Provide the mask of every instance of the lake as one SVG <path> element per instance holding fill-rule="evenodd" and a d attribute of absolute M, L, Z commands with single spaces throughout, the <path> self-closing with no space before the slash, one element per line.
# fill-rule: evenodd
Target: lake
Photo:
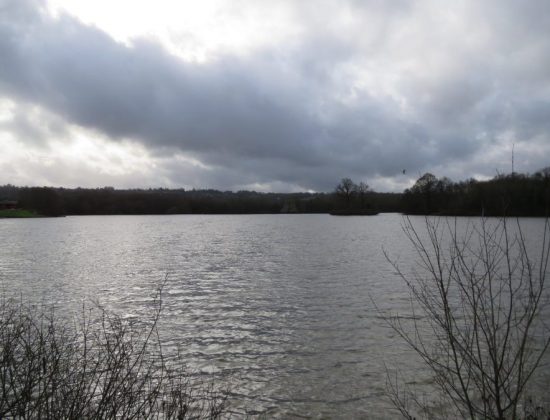
<path fill-rule="evenodd" d="M 190 369 L 200 375 L 229 381 L 231 388 L 231 410 L 236 414 L 264 414 L 268 417 L 359 418 L 384 418 L 397 416 L 384 397 L 386 377 L 384 363 L 390 367 L 399 362 L 414 373 L 419 367 L 413 356 L 379 315 L 374 304 L 400 312 L 408 312 L 408 295 L 404 285 L 384 256 L 384 249 L 404 267 L 415 265 L 413 250 L 402 231 L 402 215 L 382 214 L 374 217 L 334 217 L 326 215 L 246 215 L 94 216 L 41 219 L 0 220 L 0 283 L 4 296 L 22 296 L 24 301 L 52 304 L 61 309 L 77 311 L 83 302 L 95 299 L 125 317 L 148 317 L 156 288 L 167 277 L 163 293 L 163 310 L 160 329 L 167 346 L 180 346 Z M 529 244 L 539 241 L 544 221 L 540 219 L 522 219 L 522 225 Z M 423 218 L 413 218 L 414 223 L 422 224 Z"/>

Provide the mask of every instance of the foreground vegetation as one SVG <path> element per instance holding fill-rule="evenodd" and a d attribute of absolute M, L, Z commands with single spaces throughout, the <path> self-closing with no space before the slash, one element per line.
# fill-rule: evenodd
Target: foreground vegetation
<path fill-rule="evenodd" d="M 427 397 L 421 395 L 392 373 L 388 375 L 389 397 L 406 419 L 421 418 L 545 419 L 550 418 L 548 390 L 533 384 L 542 367 L 547 369 L 545 356 L 550 345 L 550 330 L 547 321 L 550 295 L 546 283 L 550 261 L 550 226 L 547 218 L 539 245 L 530 251 L 519 224 L 511 228 L 506 218 L 488 221 L 482 218 L 479 223 L 459 227 L 448 219 L 427 218 L 424 230 L 405 219 L 404 231 L 416 253 L 417 267 L 403 269 L 395 262 L 391 263 L 410 291 L 412 315 L 403 317 L 398 314 L 382 314 L 389 325 L 420 357 L 433 381 L 434 392 Z"/>
<path fill-rule="evenodd" d="M 5 300 L 0 303 L 0 418 L 30 418 L 70 419 L 91 418 L 186 419 L 219 418 L 226 408 L 226 397 L 209 384 L 203 385 L 192 384 L 183 364 L 178 360 L 167 360 L 163 353 L 157 330 L 160 308 L 160 299 L 151 323 L 145 325 L 131 324 L 95 305 L 92 310 L 84 310 L 81 318 L 73 324 L 57 317 L 53 310 L 28 306 L 20 302 Z"/>

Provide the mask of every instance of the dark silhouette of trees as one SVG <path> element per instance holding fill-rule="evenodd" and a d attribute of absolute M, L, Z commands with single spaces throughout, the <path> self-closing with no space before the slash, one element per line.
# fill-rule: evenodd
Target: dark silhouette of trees
<path fill-rule="evenodd" d="M 360 208 L 367 208 L 367 196 L 370 191 L 369 185 L 362 181 L 354 187 L 355 193 L 358 198 L 360 206 Z"/>
<path fill-rule="evenodd" d="M 357 184 L 349 178 L 343 178 L 339 184 L 335 187 L 335 194 L 338 200 L 334 204 L 331 214 L 338 215 L 357 215 L 376 214 L 373 203 L 379 198 L 381 203 L 383 202 L 382 195 L 376 195 L 364 181 Z"/>
<path fill-rule="evenodd" d="M 423 174 L 411 188 L 401 193 L 381 193 L 371 190 L 365 182 L 354 183 L 350 178 L 343 178 L 332 193 L 260 193 L 252 191 L 219 191 L 210 189 L 196 190 L 172 189 L 141 189 L 119 190 L 110 187 L 91 189 L 69 189 L 61 188 L 0 186 L 0 199 L 17 200 L 21 208 L 35 211 L 44 216 L 122 214 L 242 214 L 265 213 L 314 213 L 347 212 L 351 213 L 398 212 L 413 214 L 461 215 L 470 216 L 480 215 L 491 216 L 550 216 L 550 166 L 530 175 L 517 173 L 497 176 L 487 181 L 469 180 L 454 182 L 445 177 L 439 178 L 430 173 Z"/>
<path fill-rule="evenodd" d="M 65 210 L 63 198 L 59 191 L 53 188 L 41 187 L 33 187 L 31 188 L 23 188 L 18 194 L 19 207 L 34 211 L 43 216 L 61 216 L 65 214 Z"/>
<path fill-rule="evenodd" d="M 40 188 L 16 187 L 9 185 L 0 187 L 0 197 L 19 201 L 19 207 L 35 211 L 43 216 L 75 215 L 140 214 L 242 214 L 265 213 L 328 213 L 334 206 L 336 199 L 335 194 L 317 193 L 260 193 L 252 191 L 233 191 L 168 189 L 147 189 L 117 190 L 110 187 L 91 189 Z M 399 201 L 394 197 L 394 202 Z"/>
<path fill-rule="evenodd" d="M 349 178 L 343 178 L 340 182 L 335 189 L 336 194 L 343 199 L 348 209 L 351 205 L 351 200 L 356 190 L 356 186 L 354 182 Z"/>
<path fill-rule="evenodd" d="M 404 191 L 402 198 L 402 212 L 409 214 L 469 215 L 500 216 L 504 215 L 513 216 L 546 216 L 550 214 L 550 171 L 541 170 L 532 175 L 516 173 L 505 175 L 499 175 L 489 181 L 478 181 L 471 179 L 455 183 L 447 178 L 438 179 L 432 174 L 428 173 L 419 178 L 413 187 Z"/>
<path fill-rule="evenodd" d="M 417 212 L 423 214 L 429 214 L 433 212 L 434 208 L 434 196 L 438 191 L 437 185 L 439 180 L 431 173 L 424 173 L 416 182 L 410 190 L 406 190 L 406 195 L 408 192 L 409 207 L 414 210 L 410 212 Z"/>

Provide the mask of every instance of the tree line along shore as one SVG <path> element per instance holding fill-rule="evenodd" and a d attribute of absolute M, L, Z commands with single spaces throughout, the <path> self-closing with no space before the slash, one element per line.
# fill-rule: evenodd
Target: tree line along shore
<path fill-rule="evenodd" d="M 221 191 L 210 189 L 195 189 L 191 190 L 158 188 L 154 189 L 75 188 L 29 187 L 8 185 L 0 186 L 0 217 L 21 217 L 83 215 L 180 214 L 267 214 L 290 213 L 374 214 L 381 212 L 394 212 L 423 215 L 494 216 L 528 216 L 543 217 L 548 216 L 550 208 L 550 166 L 533 174 L 510 173 L 497 175 L 493 179 L 481 181 L 472 179 L 455 182 L 446 177 L 438 178 L 430 173 L 423 174 L 412 187 L 400 193 L 375 192 L 364 181 L 357 184 L 349 178 L 343 178 L 332 192 L 268 193 L 249 191 Z"/>

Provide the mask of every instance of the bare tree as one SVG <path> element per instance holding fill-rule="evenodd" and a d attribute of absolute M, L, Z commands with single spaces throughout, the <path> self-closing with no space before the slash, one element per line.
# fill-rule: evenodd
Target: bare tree
<path fill-rule="evenodd" d="M 346 203 L 347 207 L 349 207 L 351 202 L 352 197 L 355 192 L 355 183 L 349 178 L 343 178 L 339 184 L 337 185 L 335 190 L 336 194 L 344 199 Z"/>
<path fill-rule="evenodd" d="M 393 329 L 420 357 L 429 370 L 444 406 L 452 408 L 453 415 L 462 418 L 514 419 L 526 416 L 524 403 L 527 399 L 528 388 L 550 344 L 550 335 L 541 313 L 548 308 L 548 295 L 545 286 L 550 254 L 550 226 L 546 219 L 538 255 L 529 255 L 526 239 L 519 224 L 510 228 L 508 219 L 481 219 L 480 223 L 458 228 L 456 219 L 425 218 L 425 231 L 417 228 L 409 218 L 405 218 L 404 231 L 416 253 L 420 269 L 411 274 L 403 270 L 386 256 L 408 287 L 411 299 L 412 317 L 402 317 L 397 314 L 384 314 L 385 319 Z M 388 375 L 388 389 L 391 400 L 406 418 L 435 415 L 431 403 L 420 398 L 393 376 Z"/>
<path fill-rule="evenodd" d="M 358 195 L 360 202 L 361 209 L 364 209 L 366 206 L 366 197 L 369 192 L 370 192 L 370 188 L 369 185 L 362 181 L 359 184 L 355 185 L 354 189 L 356 194 Z"/>

